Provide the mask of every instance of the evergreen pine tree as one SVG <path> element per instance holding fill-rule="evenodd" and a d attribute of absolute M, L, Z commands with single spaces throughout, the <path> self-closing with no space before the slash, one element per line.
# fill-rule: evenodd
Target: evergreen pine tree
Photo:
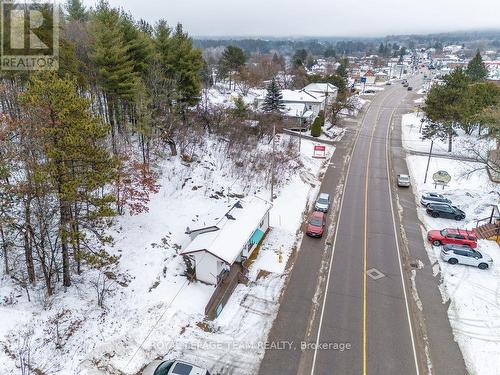
<path fill-rule="evenodd" d="M 218 69 L 218 74 L 220 78 L 224 78 L 229 77 L 229 83 L 230 89 L 232 84 L 232 76 L 233 72 L 239 72 L 244 65 L 246 61 L 246 57 L 242 49 L 238 47 L 230 45 L 226 47 L 219 62 Z"/>
<path fill-rule="evenodd" d="M 57 201 L 59 216 L 59 235 L 62 253 L 63 286 L 71 286 L 70 255 L 70 248 L 79 267 L 81 254 L 80 241 L 84 235 L 80 228 L 84 226 L 97 231 L 101 221 L 114 215 L 111 205 L 114 199 L 105 193 L 105 188 L 113 181 L 116 170 L 116 164 L 106 148 L 104 140 L 107 135 L 107 128 L 91 114 L 89 100 L 78 95 L 75 81 L 59 78 L 55 72 L 42 72 L 33 76 L 23 99 L 26 111 L 30 113 L 31 124 L 37 127 L 41 138 L 42 148 L 46 153 L 44 162 L 33 173 L 36 179 L 50 183 Z"/>
<path fill-rule="evenodd" d="M 488 75 L 488 71 L 486 67 L 483 62 L 481 55 L 478 50 L 475 56 L 469 63 L 466 70 L 466 74 L 470 77 L 472 81 L 481 81 L 486 79 Z"/>
<path fill-rule="evenodd" d="M 335 73 L 347 82 L 348 74 L 348 60 L 344 58 L 340 61 L 340 65 L 338 67 Z"/>
<path fill-rule="evenodd" d="M 136 25 L 130 14 L 122 13 L 121 17 L 123 36 L 124 41 L 128 48 L 128 54 L 133 63 L 133 71 L 142 77 L 147 70 L 151 61 L 153 51 L 152 40 L 150 36 Z"/>
<path fill-rule="evenodd" d="M 101 1 L 93 15 L 91 22 L 91 30 L 94 42 L 91 47 L 90 58 L 95 65 L 98 73 L 97 81 L 103 89 L 106 95 L 106 100 L 108 120 L 111 125 L 112 144 L 114 155 L 118 154 L 117 138 L 116 133 L 122 129 L 123 118 L 121 110 L 120 101 L 128 102 L 132 101 L 136 93 L 138 85 L 138 75 L 134 70 L 136 66 L 130 55 L 128 46 L 124 38 L 123 31 L 123 25 L 119 12 L 115 9 L 111 9 L 106 1 Z"/>
<path fill-rule="evenodd" d="M 314 120 L 314 121 L 311 127 L 311 136 L 315 137 L 319 137 L 321 134 L 321 120 L 319 116 Z"/>
<path fill-rule="evenodd" d="M 235 108 L 233 109 L 233 113 L 235 117 L 239 118 L 243 118 L 246 116 L 247 110 L 247 106 L 244 101 L 242 96 L 238 96 L 238 97 L 234 99 Z"/>
<path fill-rule="evenodd" d="M 183 107 L 187 105 L 195 105 L 199 100 L 201 87 L 200 78 L 200 72 L 203 66 L 203 60 L 201 51 L 193 46 L 192 39 L 184 32 L 181 24 L 178 24 L 173 32 L 168 26 L 165 21 L 160 21 L 157 26 L 156 31 L 155 45 L 158 54 L 158 58 L 166 79 L 172 82 L 174 93 L 173 101 L 179 104 Z"/>
<path fill-rule="evenodd" d="M 88 20 L 88 15 L 87 11 L 85 7 L 82 3 L 81 0 L 67 0 L 66 3 L 65 7 L 67 12 L 67 19 L 70 21 L 84 22 Z"/>
<path fill-rule="evenodd" d="M 263 111 L 267 113 L 272 113 L 279 114 L 283 109 L 284 111 L 285 106 L 283 102 L 283 96 L 279 87 L 274 77 L 271 82 L 267 88 L 267 93 L 263 105 Z"/>
<path fill-rule="evenodd" d="M 294 67 L 303 67 L 306 63 L 307 58 L 308 54 L 307 50 L 303 49 L 300 49 L 296 51 L 292 59 Z"/>
<path fill-rule="evenodd" d="M 94 42 L 90 56 L 92 60 L 95 64 L 99 73 L 99 80 L 106 92 L 115 99 L 120 98 L 128 99 L 133 98 L 137 75 L 134 72 L 134 64 L 129 53 L 129 47 L 126 43 L 123 33 L 122 22 L 119 12 L 115 9 L 110 8 L 106 1 L 101 1 L 98 5 L 94 16 L 92 22 L 91 30 L 94 38 Z"/>
<path fill-rule="evenodd" d="M 381 42 L 378 49 L 378 54 L 382 56 L 386 55 L 385 54 L 385 47 L 383 43 L 384 42 Z"/>

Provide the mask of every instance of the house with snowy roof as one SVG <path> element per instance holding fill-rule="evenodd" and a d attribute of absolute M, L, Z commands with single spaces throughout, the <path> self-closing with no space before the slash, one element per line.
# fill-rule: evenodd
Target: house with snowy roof
<path fill-rule="evenodd" d="M 238 264 L 240 265 L 251 256 L 263 239 L 269 228 L 269 214 L 272 204 L 265 200 L 255 197 L 239 200 L 230 207 L 225 214 L 216 221 L 196 229 L 188 229 L 187 233 L 192 241 L 181 251 L 181 255 L 189 257 L 194 267 L 196 279 L 208 284 L 217 285 L 225 273 L 230 271 L 233 265 Z"/>
<path fill-rule="evenodd" d="M 284 105 L 283 116 L 287 118 L 300 120 L 310 122 L 314 120 L 318 115 L 320 111 L 324 109 L 326 101 L 326 97 L 319 93 L 310 92 L 304 89 L 300 90 L 292 90 L 286 89 L 281 92 L 283 97 L 282 101 Z M 265 94 L 256 99 L 258 108 L 261 108 L 265 100 Z"/>
<path fill-rule="evenodd" d="M 333 102 L 336 98 L 338 93 L 338 88 L 334 85 L 330 83 L 311 83 L 302 89 L 317 96 L 326 98 L 326 103 L 329 104 Z"/>

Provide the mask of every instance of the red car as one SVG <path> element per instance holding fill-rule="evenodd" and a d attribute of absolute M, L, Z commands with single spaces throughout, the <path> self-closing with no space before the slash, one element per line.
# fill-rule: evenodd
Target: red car
<path fill-rule="evenodd" d="M 467 230 L 446 228 L 442 230 L 432 230 L 428 232 L 428 240 L 435 246 L 439 246 L 449 244 L 455 244 L 466 245 L 472 248 L 477 248 L 477 238 L 476 234 L 472 231 Z"/>
<path fill-rule="evenodd" d="M 319 238 L 322 237 L 326 223 L 326 217 L 324 213 L 322 212 L 316 211 L 314 212 L 313 212 L 308 221 L 306 232 L 307 235 L 311 237 L 315 237 Z"/>

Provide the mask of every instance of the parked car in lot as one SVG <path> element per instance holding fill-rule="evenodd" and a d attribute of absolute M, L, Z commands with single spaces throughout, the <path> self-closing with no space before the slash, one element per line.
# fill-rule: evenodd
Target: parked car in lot
<path fill-rule="evenodd" d="M 327 212 L 328 212 L 330 205 L 330 195 L 326 193 L 320 193 L 315 203 L 314 207 L 316 211 Z"/>
<path fill-rule="evenodd" d="M 410 179 L 409 175 L 403 174 L 398 174 L 397 177 L 397 185 L 400 187 L 409 187 L 410 185 Z"/>
<path fill-rule="evenodd" d="M 477 248 L 477 238 L 476 234 L 472 231 L 461 229 L 456 229 L 446 228 L 441 230 L 433 230 L 429 231 L 427 237 L 429 242 L 430 242 L 435 246 L 447 245 L 448 244 L 466 245 L 472 248 Z"/>
<path fill-rule="evenodd" d="M 324 228 L 326 224 L 326 215 L 322 212 L 318 211 L 314 211 L 310 217 L 308 221 L 306 232 L 307 235 L 311 237 L 321 238 L 322 237 L 324 232 Z"/>
<path fill-rule="evenodd" d="M 430 192 L 432 193 L 426 193 L 421 196 L 421 198 L 420 202 L 422 206 L 426 207 L 430 204 L 440 204 L 438 203 L 447 204 L 452 204 L 452 201 L 444 197 L 443 195 Z"/>
<path fill-rule="evenodd" d="M 176 360 L 174 361 L 166 361 L 156 360 L 152 362 L 143 370 L 142 375 L 183 375 L 210 375 L 209 371 L 186 362 Z"/>
<path fill-rule="evenodd" d="M 469 247 L 464 245 L 449 244 L 451 245 L 445 245 L 441 250 L 441 258 L 445 261 L 451 264 L 463 264 L 477 267 L 481 269 L 486 269 L 490 268 L 493 264 L 492 258 L 485 254 L 480 253 L 480 252 Z"/>
<path fill-rule="evenodd" d="M 413 87 L 412 86 L 408 86 L 407 89 L 408 91 L 412 91 L 413 89 Z"/>
<path fill-rule="evenodd" d="M 439 218 L 439 217 L 443 218 L 454 219 L 458 221 L 465 219 L 466 215 L 465 212 L 456 207 L 449 204 L 429 204 L 427 207 L 426 212 L 431 216 L 435 218 Z"/>

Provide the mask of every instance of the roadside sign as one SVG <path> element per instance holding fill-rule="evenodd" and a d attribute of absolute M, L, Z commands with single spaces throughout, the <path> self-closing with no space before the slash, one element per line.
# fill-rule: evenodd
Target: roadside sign
<path fill-rule="evenodd" d="M 322 145 L 315 145 L 314 148 L 313 158 L 326 158 L 326 146 Z"/>
<path fill-rule="evenodd" d="M 360 80 L 361 83 L 366 83 L 367 79 L 366 77 L 361 77 Z"/>
<path fill-rule="evenodd" d="M 441 170 L 433 174 L 433 176 L 432 177 L 436 188 L 439 184 L 444 190 L 444 187 L 448 185 L 448 184 L 451 180 L 451 176 L 447 171 Z"/>

